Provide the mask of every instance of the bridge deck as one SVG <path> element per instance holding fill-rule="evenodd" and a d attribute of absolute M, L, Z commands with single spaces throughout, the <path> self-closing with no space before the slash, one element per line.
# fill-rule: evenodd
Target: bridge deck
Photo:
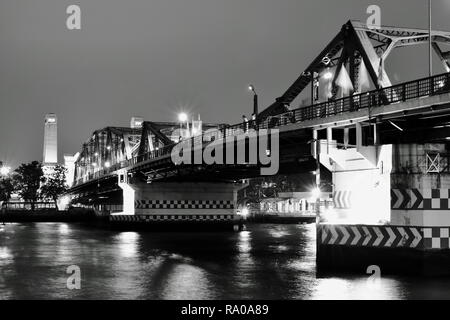
<path fill-rule="evenodd" d="M 450 72 L 434 76 L 412 81 L 339 99 L 299 108 L 270 117 L 264 121 L 257 124 L 252 122 L 233 125 L 217 130 L 217 137 L 223 138 L 241 133 L 248 128 L 267 129 L 276 128 L 280 130 L 280 136 L 288 131 L 305 130 L 330 126 L 343 126 L 375 117 L 379 119 L 405 116 L 403 115 L 416 112 L 423 113 L 449 111 L 450 97 Z M 78 188 L 87 183 L 112 176 L 120 169 L 135 169 L 151 163 L 158 163 L 170 161 L 170 154 L 175 144 L 137 156 L 129 160 L 114 164 L 110 168 L 97 172 L 86 180 L 78 180 L 74 187 Z M 201 135 L 191 138 L 193 147 L 197 147 L 204 144 L 204 137 Z"/>

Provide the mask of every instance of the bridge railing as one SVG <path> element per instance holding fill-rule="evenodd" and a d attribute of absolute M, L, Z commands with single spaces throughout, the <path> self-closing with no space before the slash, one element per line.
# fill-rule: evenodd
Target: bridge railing
<path fill-rule="evenodd" d="M 385 88 L 370 91 L 345 97 L 340 99 L 332 100 L 305 107 L 301 107 L 286 113 L 291 114 L 290 119 L 294 123 L 328 117 L 340 114 L 357 111 L 405 101 L 422 97 L 432 96 L 450 91 L 450 73 L 447 73 L 404 83 Z"/>
<path fill-rule="evenodd" d="M 369 109 L 390 104 L 402 102 L 409 100 L 450 92 L 450 72 L 433 76 L 411 81 L 383 88 L 357 94 L 304 107 L 300 107 L 289 111 L 271 116 L 261 122 L 252 121 L 244 122 L 233 125 L 225 126 L 214 131 L 209 131 L 197 136 L 190 138 L 193 148 L 198 147 L 214 139 L 223 138 L 243 133 L 252 129 L 256 130 L 274 128 L 289 124 L 328 117 L 364 109 Z M 138 155 L 129 160 L 123 161 L 112 166 L 96 172 L 84 178 L 77 180 L 76 185 L 108 175 L 120 169 L 132 166 L 142 162 L 167 156 L 171 154 L 173 147 L 178 143 L 175 143 L 146 153 Z"/>

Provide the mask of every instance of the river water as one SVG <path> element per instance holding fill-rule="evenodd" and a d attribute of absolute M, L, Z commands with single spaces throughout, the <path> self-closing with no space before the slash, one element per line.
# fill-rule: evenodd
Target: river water
<path fill-rule="evenodd" d="M 366 274 L 317 278 L 315 270 L 315 225 L 276 225 L 264 224 L 247 226 L 247 230 L 239 232 L 170 232 L 166 233 L 150 232 L 122 232 L 88 227 L 81 224 L 51 223 L 13 224 L 0 225 L 0 299 L 387 299 L 450 298 L 450 279 L 424 279 L 382 276 L 375 281 Z M 77 265 L 81 275 L 81 288 L 72 290 L 67 289 L 67 267 Z"/>

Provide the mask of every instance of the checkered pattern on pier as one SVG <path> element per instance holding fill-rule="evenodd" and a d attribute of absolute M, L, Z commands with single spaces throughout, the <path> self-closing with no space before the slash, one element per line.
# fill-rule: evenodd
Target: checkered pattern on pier
<path fill-rule="evenodd" d="M 408 226 L 401 226 L 381 225 L 377 226 L 369 225 L 334 225 L 320 224 L 319 229 L 320 236 L 318 239 L 322 245 L 343 246 L 383 247 L 401 247 L 425 250 L 436 249 L 450 249 L 450 227 L 430 227 Z"/>
<path fill-rule="evenodd" d="M 450 237 L 450 227 L 424 227 L 423 229 L 424 243 L 424 247 L 432 249 L 450 249 L 449 243 Z"/>
<path fill-rule="evenodd" d="M 138 222 L 142 223 L 151 222 L 187 221 L 197 222 L 218 221 L 230 221 L 234 220 L 238 218 L 238 216 L 229 214 L 231 215 L 114 215 L 110 216 L 110 222 Z"/>
<path fill-rule="evenodd" d="M 135 200 L 135 208 L 138 209 L 234 209 L 234 202 L 227 200 Z"/>
<path fill-rule="evenodd" d="M 450 189 L 430 189 L 420 190 L 415 188 L 409 189 L 399 189 L 393 188 L 391 191 L 391 208 L 395 210 L 450 210 L 449 202 L 450 196 Z"/>

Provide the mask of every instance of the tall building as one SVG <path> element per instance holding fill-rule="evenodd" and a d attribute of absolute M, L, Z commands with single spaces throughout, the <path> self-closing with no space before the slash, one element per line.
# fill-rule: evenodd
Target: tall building
<path fill-rule="evenodd" d="M 52 167 L 56 165 L 58 161 L 57 154 L 57 118 L 55 114 L 51 113 L 45 116 L 44 132 L 43 158 L 43 167 Z"/>
<path fill-rule="evenodd" d="M 130 128 L 141 128 L 143 124 L 144 121 L 143 118 L 139 117 L 132 117 L 130 123 Z"/>

